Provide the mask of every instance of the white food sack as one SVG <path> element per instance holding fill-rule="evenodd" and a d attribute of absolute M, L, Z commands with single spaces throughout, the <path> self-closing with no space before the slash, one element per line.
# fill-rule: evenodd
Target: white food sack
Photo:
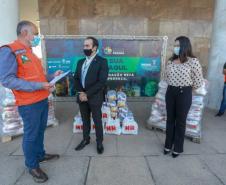
<path fill-rule="evenodd" d="M 127 117 L 123 120 L 122 127 L 122 134 L 128 134 L 137 135 L 138 133 L 138 125 L 134 119 L 128 118 Z"/>
<path fill-rule="evenodd" d="M 122 101 L 126 102 L 127 97 L 125 93 L 120 91 L 117 93 L 117 99 L 118 101 Z"/>
<path fill-rule="evenodd" d="M 120 121 L 119 119 L 114 119 L 110 118 L 106 124 L 105 129 L 105 133 L 108 134 L 114 134 L 119 135 L 121 134 L 121 130 Z"/>
<path fill-rule="evenodd" d="M 103 104 L 101 111 L 102 109 L 102 121 L 104 125 L 106 124 L 111 115 L 110 107 L 106 106 Z"/>
<path fill-rule="evenodd" d="M 166 81 L 165 80 L 161 80 L 158 85 L 160 89 L 167 89 L 168 85 Z"/>
<path fill-rule="evenodd" d="M 109 90 L 107 93 L 107 98 L 109 102 L 116 101 L 117 99 L 117 94 L 115 90 Z"/>
<path fill-rule="evenodd" d="M 73 126 L 73 133 L 82 133 L 83 131 L 83 125 L 82 118 L 79 116 L 75 116 Z"/>

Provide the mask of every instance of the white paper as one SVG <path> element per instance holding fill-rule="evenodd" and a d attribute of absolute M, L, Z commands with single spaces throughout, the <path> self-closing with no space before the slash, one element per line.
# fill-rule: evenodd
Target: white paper
<path fill-rule="evenodd" d="M 54 79 L 50 81 L 51 84 L 55 84 L 55 83 L 63 78 L 70 73 L 70 70 L 66 72 L 61 74 L 58 76 L 54 77 Z"/>

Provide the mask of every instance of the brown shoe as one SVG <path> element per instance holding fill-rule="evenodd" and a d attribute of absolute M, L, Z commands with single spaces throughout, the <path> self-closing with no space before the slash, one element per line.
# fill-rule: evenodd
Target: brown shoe
<path fill-rule="evenodd" d="M 39 161 L 41 163 L 46 162 L 51 160 L 55 160 L 60 158 L 60 155 L 56 154 L 45 154 L 44 158 Z"/>
<path fill-rule="evenodd" d="M 35 168 L 37 169 L 33 169 L 29 170 L 29 172 L 32 176 L 35 182 L 38 183 L 43 183 L 47 181 L 48 179 L 48 178 L 47 174 L 40 169 L 41 168 Z"/>

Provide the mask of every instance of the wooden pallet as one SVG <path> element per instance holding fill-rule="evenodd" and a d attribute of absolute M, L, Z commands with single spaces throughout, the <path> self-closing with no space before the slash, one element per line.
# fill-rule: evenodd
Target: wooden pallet
<path fill-rule="evenodd" d="M 165 133 L 166 131 L 166 130 L 155 125 L 147 124 L 147 128 L 153 130 L 159 131 Z M 192 142 L 200 144 L 201 142 L 201 137 L 195 137 L 191 135 L 186 135 L 186 137 L 192 141 Z"/>
<path fill-rule="evenodd" d="M 10 142 L 15 138 L 20 136 L 24 134 L 21 133 L 16 135 L 10 136 L 12 135 L 7 135 L 1 136 L 1 142 L 4 143 Z"/>
<path fill-rule="evenodd" d="M 4 143 L 6 143 L 12 141 L 12 136 L 2 136 L 1 138 L 1 142 Z"/>
<path fill-rule="evenodd" d="M 22 133 L 19 134 L 11 136 L 13 135 L 7 135 L 1 136 L 1 142 L 4 143 L 10 142 L 15 138 L 20 136 L 24 134 Z M 49 127 L 55 127 L 59 125 L 58 121 L 54 122 L 56 123 L 46 126 Z"/>

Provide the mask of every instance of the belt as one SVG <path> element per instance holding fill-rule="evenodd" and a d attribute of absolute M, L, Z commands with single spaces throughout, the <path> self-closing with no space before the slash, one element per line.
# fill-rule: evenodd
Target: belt
<path fill-rule="evenodd" d="M 179 89 L 180 93 L 184 93 L 182 92 L 187 89 L 192 89 L 192 86 L 174 86 L 168 85 L 168 88 L 173 89 L 178 91 Z"/>
<path fill-rule="evenodd" d="M 168 85 L 168 87 L 178 89 L 188 89 L 193 87 L 191 86 L 174 86 Z"/>

